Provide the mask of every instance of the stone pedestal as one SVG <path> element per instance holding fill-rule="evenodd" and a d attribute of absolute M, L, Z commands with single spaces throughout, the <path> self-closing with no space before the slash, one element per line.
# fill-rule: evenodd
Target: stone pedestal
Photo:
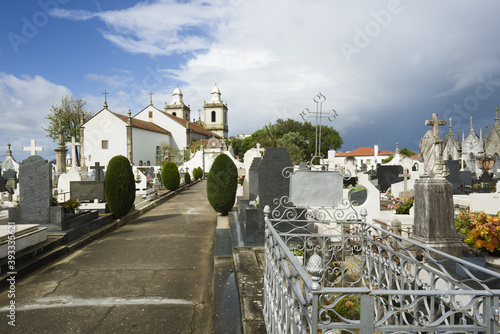
<path fill-rule="evenodd" d="M 423 178 L 416 181 L 415 186 L 415 195 L 414 210 L 415 214 L 414 223 L 414 232 L 410 238 L 414 240 L 434 249 L 442 251 L 458 257 L 464 256 L 465 246 L 456 237 L 456 233 L 454 219 L 454 213 L 452 187 L 451 183 L 444 179 L 427 178 Z"/>

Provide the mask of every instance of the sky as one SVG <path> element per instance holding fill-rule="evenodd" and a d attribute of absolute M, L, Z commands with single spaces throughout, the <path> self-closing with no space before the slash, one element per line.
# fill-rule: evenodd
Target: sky
<path fill-rule="evenodd" d="M 334 109 L 339 116 L 331 122 L 324 118 L 322 123 L 336 128 L 343 140 L 341 152 L 379 144 L 381 149 L 395 150 L 396 145 L 418 151 L 418 143 L 429 127 L 424 124 L 436 113 L 447 122 L 440 130 L 447 133 L 450 116 L 454 133 L 469 133 L 471 115 L 476 134 L 494 125 L 495 107 L 500 105 L 500 64 L 499 21 L 500 2 L 455 0 L 431 1 L 390 0 L 385 1 L 285 0 L 184 0 L 114 1 L 52 0 L 28 1 L 6 0 L 0 3 L 0 160 L 4 159 L 9 142 L 16 161 L 23 161 L 31 153 L 21 150 L 34 139 L 45 151 L 37 153 L 50 160 L 54 158 L 56 145 L 42 128 L 48 125 L 46 117 L 52 105 L 58 105 L 66 94 L 85 100 L 87 109 L 95 114 L 102 109 L 106 89 L 109 110 L 125 115 L 130 109 L 134 115 L 149 104 L 149 92 L 153 92 L 153 104 L 160 109 L 172 100 L 172 92 L 178 84 L 195 118 L 216 83 L 228 108 L 229 135 L 249 134 L 280 118 L 301 121 L 300 113 L 306 108 L 316 112 L 315 96 L 320 93 L 327 97 L 321 108 L 325 113 Z"/>

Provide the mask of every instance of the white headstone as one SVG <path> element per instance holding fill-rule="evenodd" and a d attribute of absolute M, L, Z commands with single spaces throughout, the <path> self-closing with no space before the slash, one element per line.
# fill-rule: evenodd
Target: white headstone
<path fill-rule="evenodd" d="M 70 197 L 69 193 L 70 191 L 70 182 L 75 181 L 82 181 L 81 177 L 79 173 L 79 172 L 74 169 L 72 169 L 66 173 L 60 175 L 58 181 L 58 191 L 59 195 L 58 197 L 58 201 L 61 202 L 67 201 Z"/>

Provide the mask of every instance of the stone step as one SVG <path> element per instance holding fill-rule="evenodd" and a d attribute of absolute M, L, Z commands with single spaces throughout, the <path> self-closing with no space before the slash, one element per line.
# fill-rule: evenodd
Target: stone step
<path fill-rule="evenodd" d="M 66 253 L 66 247 L 63 242 L 63 236 L 49 235 L 46 241 L 25 249 L 20 252 L 16 252 L 15 259 L 15 270 L 10 270 L 8 266 L 8 259 L 6 258 L 0 260 L 0 287 L 3 287 L 7 285 L 6 279 L 10 276 L 6 273 L 13 271 L 17 272 L 16 277 L 21 277 L 58 257 L 59 257 Z"/>
<path fill-rule="evenodd" d="M 99 215 L 97 211 L 89 211 L 75 216 L 68 219 L 65 219 L 62 223 L 62 229 L 63 231 L 73 229 L 81 225 L 88 223 L 88 222 L 98 218 Z"/>
<path fill-rule="evenodd" d="M 9 238 L 12 236 L 11 232 L 13 228 L 15 232 L 13 235 L 15 236 L 13 247 L 15 247 L 15 252 L 17 253 L 27 248 L 37 244 L 43 242 L 47 239 L 46 234 L 47 228 L 36 224 L 16 224 L 12 225 L 0 225 L 0 259 L 7 257 L 9 249 Z"/>

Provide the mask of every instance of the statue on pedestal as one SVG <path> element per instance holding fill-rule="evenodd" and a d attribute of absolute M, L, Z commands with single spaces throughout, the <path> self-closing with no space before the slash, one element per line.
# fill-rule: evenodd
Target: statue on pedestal
<path fill-rule="evenodd" d="M 432 120 L 428 120 L 424 123 L 433 127 L 427 131 L 427 132 L 421 140 L 419 145 L 420 155 L 419 160 L 424 163 L 424 173 L 423 177 L 432 178 L 445 178 L 450 174 L 447 166 L 443 159 L 441 148 L 441 144 L 443 141 L 439 136 L 439 126 L 447 123 L 443 120 L 439 120 L 437 112 L 432 115 Z"/>

